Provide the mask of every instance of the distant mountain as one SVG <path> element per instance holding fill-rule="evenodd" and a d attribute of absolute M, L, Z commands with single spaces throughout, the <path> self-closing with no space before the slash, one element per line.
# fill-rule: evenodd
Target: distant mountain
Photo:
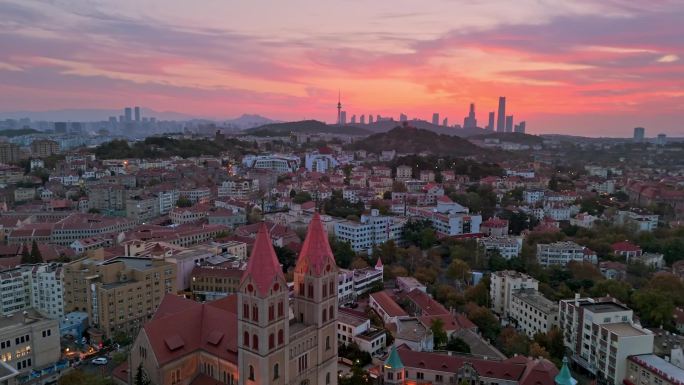
<path fill-rule="evenodd" d="M 227 120 L 223 122 L 224 124 L 236 127 L 240 129 L 245 129 L 263 126 L 269 124 L 275 123 L 279 123 L 278 121 L 255 114 L 244 114 L 237 118 Z"/>
<path fill-rule="evenodd" d="M 428 130 L 440 134 L 442 134 L 463 137 L 467 137 L 484 133 L 484 130 L 480 128 L 468 129 L 449 127 L 448 126 L 434 125 L 429 121 L 415 119 L 407 122 L 410 126 L 420 129 Z M 354 124 L 353 126 L 366 129 L 370 131 L 378 133 L 382 132 L 386 132 L 391 130 L 401 123 L 393 120 L 383 120 L 370 124 Z"/>
<path fill-rule="evenodd" d="M 470 137 L 469 139 L 476 139 L 480 140 L 489 139 L 498 139 L 505 142 L 522 144 L 529 145 L 541 145 L 544 139 L 542 137 L 538 136 L 521 133 L 514 133 L 512 132 L 508 133 L 496 132 L 491 133 L 483 134 Z"/>
<path fill-rule="evenodd" d="M 306 120 L 304 121 L 278 123 L 268 124 L 243 131 L 244 134 L 259 136 L 287 136 L 293 133 L 329 133 L 353 135 L 367 135 L 371 133 L 368 129 L 352 126 L 343 126 L 331 125 L 315 120 Z"/>
<path fill-rule="evenodd" d="M 399 153 L 418 153 L 425 152 L 443 156 L 465 156 L 480 155 L 491 152 L 489 150 L 477 147 L 467 140 L 460 137 L 436 133 L 432 131 L 409 126 L 397 126 L 395 121 L 395 127 L 387 132 L 374 134 L 364 139 L 352 143 L 349 147 L 353 150 L 364 150 L 375 153 L 386 151 L 395 150 Z"/>

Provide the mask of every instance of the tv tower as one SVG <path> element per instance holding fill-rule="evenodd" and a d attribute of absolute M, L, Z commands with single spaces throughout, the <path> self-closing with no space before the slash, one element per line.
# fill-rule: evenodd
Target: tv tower
<path fill-rule="evenodd" d="M 338 101 L 337 106 L 338 118 L 337 123 L 338 125 L 342 125 L 341 112 L 342 105 L 341 102 L 341 93 L 338 89 Z"/>

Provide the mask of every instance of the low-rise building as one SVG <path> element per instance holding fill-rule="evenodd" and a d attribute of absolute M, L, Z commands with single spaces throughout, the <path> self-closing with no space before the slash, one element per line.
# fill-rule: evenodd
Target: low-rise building
<path fill-rule="evenodd" d="M 20 378 L 25 377 L 24 381 L 28 380 L 28 374 L 35 370 L 40 370 L 54 365 L 61 357 L 59 325 L 58 320 L 46 318 L 31 308 L 27 308 L 23 311 L 14 313 L 5 317 L 0 318 L 0 359 L 5 363 L 17 369 Z"/>
<path fill-rule="evenodd" d="M 570 262 L 589 262 L 595 264 L 598 262 L 596 253 L 591 250 L 572 241 L 562 241 L 549 244 L 538 244 L 536 256 L 538 261 L 542 266 L 547 267 L 553 265 L 565 266 Z"/>
<path fill-rule="evenodd" d="M 504 236 L 496 237 L 492 236 L 492 237 L 478 239 L 478 243 L 482 245 L 486 252 L 496 251 L 504 258 L 508 260 L 512 258 L 518 257 L 522 249 L 522 245 L 523 241 L 521 237 L 512 237 Z"/>
<path fill-rule="evenodd" d="M 363 351 L 367 352 L 373 356 L 383 351 L 386 345 L 386 330 L 375 328 L 371 326 L 370 320 L 363 312 L 342 308 L 338 310 L 337 327 L 337 338 L 339 344 L 347 344 L 354 343 Z"/>
<path fill-rule="evenodd" d="M 512 294 L 510 316 L 519 330 L 525 333 L 528 337 L 532 338 L 538 333 L 547 333 L 554 327 L 558 327 L 558 304 L 550 300 L 545 297 L 535 289 L 519 289 Z"/>
<path fill-rule="evenodd" d="M 52 140 L 46 139 L 38 139 L 32 141 L 30 147 L 32 156 L 41 158 L 46 157 L 53 155 L 58 154 L 60 150 L 60 146 L 58 142 Z"/>
<path fill-rule="evenodd" d="M 369 297 L 369 305 L 382 319 L 385 324 L 394 324 L 398 319 L 409 316 L 394 300 L 386 291 L 378 291 L 380 292 L 371 293 Z"/>
<path fill-rule="evenodd" d="M 480 225 L 480 231 L 484 234 L 490 237 L 507 237 L 508 233 L 509 224 L 507 220 L 496 217 L 492 217 L 485 221 Z"/>
<path fill-rule="evenodd" d="M 492 310 L 496 313 L 502 316 L 509 317 L 512 301 L 512 297 L 514 292 L 521 289 L 531 289 L 538 290 L 538 286 L 539 282 L 530 276 L 516 271 L 507 270 L 505 271 L 498 271 L 491 274 L 490 281 L 490 294 Z"/>
<path fill-rule="evenodd" d="M 684 368 L 681 368 L 666 360 L 654 354 L 645 354 L 641 355 L 628 356 L 627 369 L 627 374 L 624 383 L 628 385 L 652 384 L 657 385 L 684 385 Z"/>
<path fill-rule="evenodd" d="M 362 215 L 360 222 L 346 220 L 335 223 L 334 231 L 336 236 L 340 241 L 347 242 L 351 245 L 352 250 L 359 252 L 364 250 L 369 251 L 374 247 L 390 240 L 396 241 L 400 240 L 403 227 L 406 222 L 406 219 L 380 215 L 378 209 L 372 209 L 370 215 Z"/>
<path fill-rule="evenodd" d="M 410 207 L 406 210 L 408 215 L 417 218 L 429 220 L 437 233 L 442 236 L 449 236 L 480 233 L 480 225 L 482 221 L 481 215 L 477 214 L 470 214 L 468 209 L 451 200 L 446 196 L 442 196 L 437 201 L 437 207 Z"/>

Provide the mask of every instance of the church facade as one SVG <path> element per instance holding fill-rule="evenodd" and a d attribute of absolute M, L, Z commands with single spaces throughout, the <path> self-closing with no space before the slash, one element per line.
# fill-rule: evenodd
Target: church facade
<path fill-rule="evenodd" d="M 141 368 L 154 385 L 202 385 L 206 384 L 251 385 L 269 384 L 280 385 L 326 385 L 337 384 L 337 356 L 336 323 L 338 307 L 337 286 L 337 267 L 320 218 L 317 213 L 311 222 L 294 270 L 294 291 L 290 295 L 286 280 L 278 261 L 265 225 L 260 226 L 246 270 L 242 276 L 238 293 L 223 299 L 207 303 L 199 303 L 171 295 L 165 297 L 153 319 L 142 328 L 131 350 L 129 370 L 131 380 Z"/>

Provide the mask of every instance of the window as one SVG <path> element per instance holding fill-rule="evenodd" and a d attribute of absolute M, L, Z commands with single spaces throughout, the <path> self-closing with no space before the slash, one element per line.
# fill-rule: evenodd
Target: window
<path fill-rule="evenodd" d="M 258 318 L 259 311 L 258 313 L 258 308 L 255 304 L 252 309 L 252 317 L 253 321 L 258 322 Z"/>
<path fill-rule="evenodd" d="M 243 304 L 243 316 L 245 319 L 249 319 L 249 305 L 247 304 Z"/>
<path fill-rule="evenodd" d="M 248 379 L 252 381 L 256 380 L 255 379 L 254 371 L 254 367 L 251 365 L 249 365 L 249 374 Z"/>
<path fill-rule="evenodd" d="M 397 375 L 397 380 L 402 380 L 402 372 L 398 372 Z"/>
<path fill-rule="evenodd" d="M 420 380 L 424 379 L 424 373 L 420 372 L 416 372 L 416 378 Z"/>
<path fill-rule="evenodd" d="M 327 314 L 326 309 L 323 309 L 322 314 L 322 322 L 326 322 L 327 318 Z"/>
<path fill-rule="evenodd" d="M 389 380 L 393 380 L 393 372 L 387 372 L 387 379 Z"/>
<path fill-rule="evenodd" d="M 327 297 L 327 288 L 324 283 L 322 290 L 322 295 L 324 298 Z"/>
<path fill-rule="evenodd" d="M 330 306 L 329 309 L 329 316 L 330 320 L 333 320 L 334 318 L 334 310 L 333 306 Z"/>
<path fill-rule="evenodd" d="M 326 350 L 330 350 L 331 346 L 330 345 L 330 336 L 326 336 Z"/>
<path fill-rule="evenodd" d="M 180 369 L 176 369 L 172 371 L 171 376 L 171 382 L 172 384 L 176 384 L 181 382 L 181 373 Z"/>
<path fill-rule="evenodd" d="M 283 302 L 279 302 L 278 305 L 278 317 L 282 317 L 284 314 L 284 306 Z"/>
<path fill-rule="evenodd" d="M 282 345 L 284 342 L 284 333 L 282 329 L 278 331 L 278 345 Z"/>
<path fill-rule="evenodd" d="M 258 337 L 255 333 L 252 337 L 252 347 L 254 350 L 258 350 L 259 348 L 258 344 L 259 345 Z"/>
<path fill-rule="evenodd" d="M 299 294 L 303 296 L 305 292 L 305 287 L 303 282 L 302 281 L 299 285 Z"/>
<path fill-rule="evenodd" d="M 331 383 L 331 376 L 329 372 L 327 374 L 326 372 L 325 383 L 326 385 L 330 385 Z"/>
<path fill-rule="evenodd" d="M 249 341 L 250 343 L 249 334 L 246 330 L 243 335 L 243 344 L 245 347 L 249 347 Z"/>
<path fill-rule="evenodd" d="M 308 296 L 309 298 L 313 298 L 314 294 L 313 293 L 313 285 L 311 284 L 309 284 L 308 289 Z"/>
<path fill-rule="evenodd" d="M 299 371 L 300 373 L 304 371 L 308 368 L 308 354 L 304 354 L 298 358 L 298 365 Z"/>
<path fill-rule="evenodd" d="M 435 376 L 435 381 L 438 382 L 443 382 L 443 376 L 438 374 L 436 375 Z"/>
<path fill-rule="evenodd" d="M 330 295 L 333 295 L 334 291 L 334 283 L 332 280 L 329 284 L 329 291 Z"/>
<path fill-rule="evenodd" d="M 276 363 L 273 368 L 273 378 L 274 380 L 279 378 L 279 365 L 280 364 Z"/>
<path fill-rule="evenodd" d="M 275 317 L 275 312 L 274 305 L 271 304 L 269 307 L 269 321 L 273 321 Z"/>
<path fill-rule="evenodd" d="M 275 336 L 272 332 L 269 336 L 269 341 L 268 345 L 269 349 L 273 349 L 275 346 Z"/>

